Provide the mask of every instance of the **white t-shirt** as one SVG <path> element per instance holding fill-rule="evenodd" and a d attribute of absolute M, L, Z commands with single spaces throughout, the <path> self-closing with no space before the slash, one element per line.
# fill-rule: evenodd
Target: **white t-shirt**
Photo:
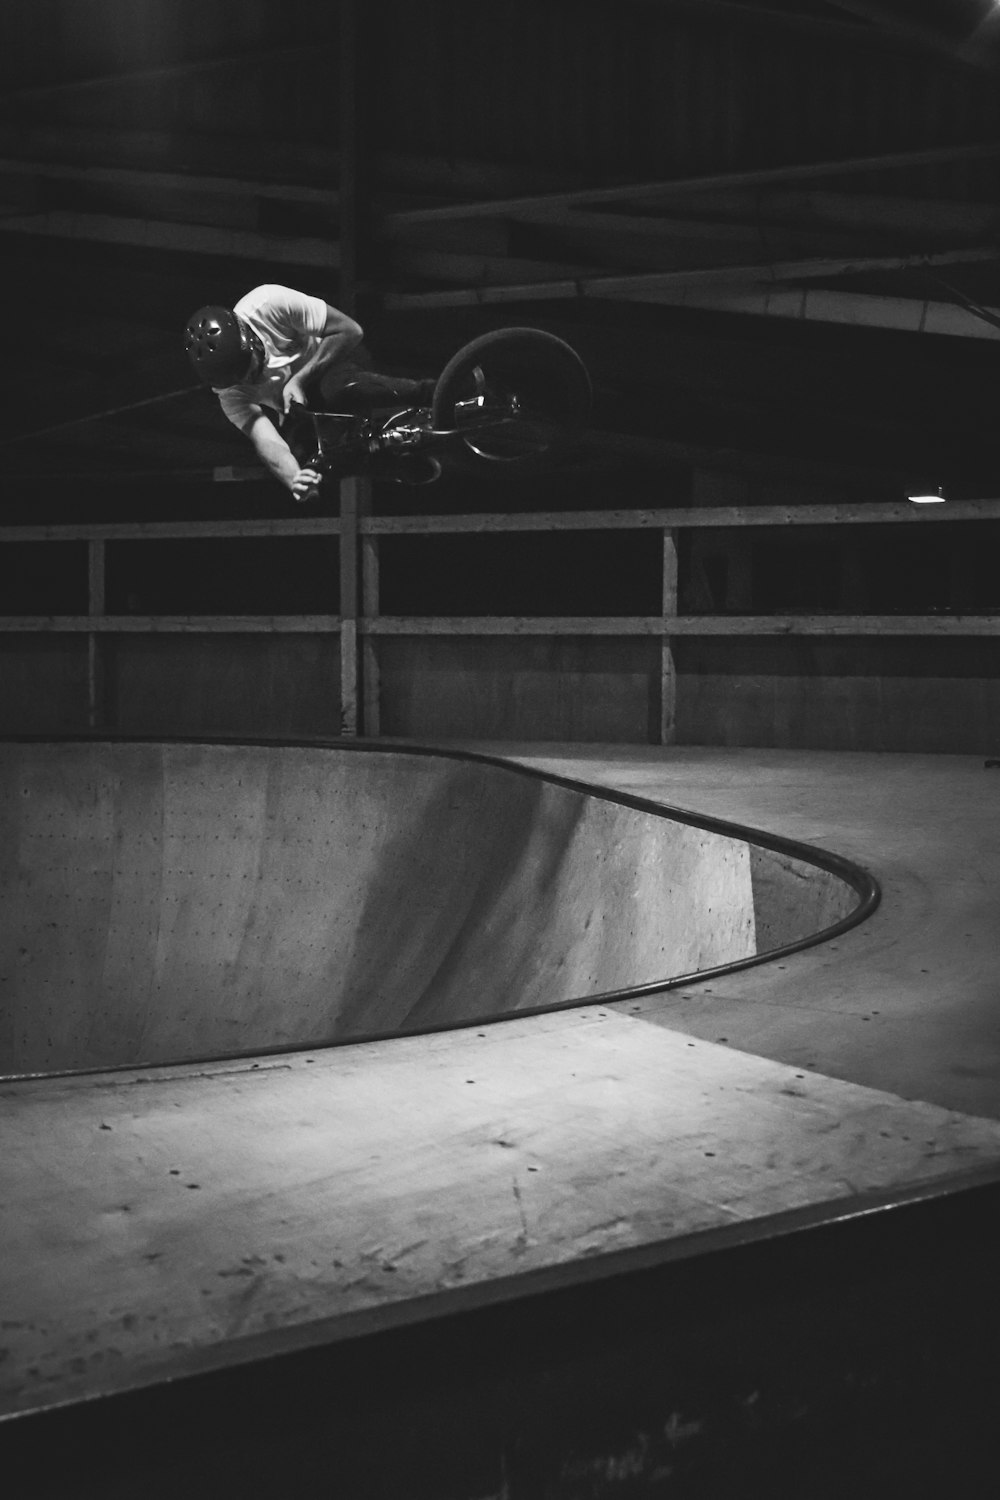
<path fill-rule="evenodd" d="M 260 415 L 263 407 L 283 412 L 282 393 L 287 380 L 301 368 L 318 346 L 327 317 L 326 301 L 280 285 L 266 284 L 254 289 L 236 303 L 233 311 L 249 322 L 262 340 L 266 353 L 265 368 L 256 382 L 242 382 L 217 391 L 222 410 L 231 422 L 242 428 L 250 417 Z"/>

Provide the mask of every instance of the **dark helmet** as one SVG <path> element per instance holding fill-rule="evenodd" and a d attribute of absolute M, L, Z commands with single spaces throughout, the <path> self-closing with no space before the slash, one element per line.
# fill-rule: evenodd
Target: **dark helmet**
<path fill-rule="evenodd" d="M 256 363 L 263 363 L 265 353 L 263 343 L 248 322 L 229 309 L 219 306 L 205 306 L 191 316 L 185 330 L 185 347 L 196 375 L 204 383 L 214 387 L 225 388 L 247 378 Z"/>

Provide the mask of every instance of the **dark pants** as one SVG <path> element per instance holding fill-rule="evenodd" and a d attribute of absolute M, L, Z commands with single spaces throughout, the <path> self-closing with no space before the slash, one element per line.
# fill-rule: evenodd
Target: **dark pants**
<path fill-rule="evenodd" d="M 348 360 L 327 369 L 317 379 L 306 387 L 307 404 L 312 410 L 343 411 L 354 413 L 367 413 L 380 406 L 390 406 L 405 403 L 419 404 L 430 400 L 435 382 L 431 380 L 417 380 L 378 373 L 371 368 L 371 357 L 363 344 L 355 349 Z"/>
<path fill-rule="evenodd" d="M 430 404 L 436 382 L 382 374 L 372 370 L 369 352 L 362 345 L 353 351 L 349 360 L 328 369 L 305 387 L 306 408 L 318 412 L 337 412 L 364 417 L 384 407 L 389 413 L 400 406 Z M 281 423 L 281 431 L 300 464 L 308 466 L 317 462 L 316 437 L 312 422 L 304 412 L 293 409 Z M 335 445 L 324 446 L 323 468 L 330 472 L 337 470 L 352 471 L 357 457 L 356 444 L 344 430 L 344 452 L 338 453 Z"/>

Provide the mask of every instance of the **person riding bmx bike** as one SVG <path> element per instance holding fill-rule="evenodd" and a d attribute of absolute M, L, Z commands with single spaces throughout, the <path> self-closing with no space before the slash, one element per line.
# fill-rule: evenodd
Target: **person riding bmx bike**
<path fill-rule="evenodd" d="M 314 498 L 323 476 L 318 470 L 302 464 L 297 453 L 308 438 L 300 422 L 305 410 L 363 411 L 379 404 L 414 403 L 429 400 L 436 382 L 376 374 L 363 343 L 363 328 L 352 318 L 319 298 L 276 284 L 264 284 L 250 291 L 231 308 L 215 305 L 202 306 L 186 323 L 184 346 L 199 381 L 215 391 L 225 416 L 248 438 L 262 462 L 298 502 Z M 406 465 L 439 465 L 427 457 L 401 460 Z M 413 482 L 423 482 L 430 476 L 413 469 Z"/>

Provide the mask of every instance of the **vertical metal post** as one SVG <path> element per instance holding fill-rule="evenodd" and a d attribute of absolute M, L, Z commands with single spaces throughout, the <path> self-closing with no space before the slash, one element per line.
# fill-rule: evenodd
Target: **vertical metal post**
<path fill-rule="evenodd" d="M 674 743 L 676 734 L 676 699 L 677 679 L 673 640 L 667 629 L 671 621 L 678 617 L 678 576 L 676 532 L 666 527 L 663 534 L 663 567 L 662 610 L 664 629 L 661 640 L 660 685 L 660 743 L 666 745 Z"/>
<path fill-rule="evenodd" d="M 339 0 L 339 281 L 338 304 L 342 311 L 355 316 L 357 300 L 358 218 L 358 0 Z M 341 735 L 354 738 L 359 732 L 359 704 L 364 715 L 364 703 L 360 696 L 358 564 L 358 516 L 370 506 L 370 483 L 354 475 L 340 481 L 340 617 Z"/>
<path fill-rule="evenodd" d="M 359 476 L 347 476 L 340 481 L 340 527 L 339 550 L 340 602 L 341 726 L 341 735 L 351 737 L 358 735 L 361 699 L 361 676 L 359 654 L 359 516 L 369 513 L 371 504 L 371 481 Z"/>
<path fill-rule="evenodd" d="M 355 316 L 357 300 L 358 225 L 359 90 L 358 84 L 359 45 L 357 0 L 340 0 L 339 126 L 339 307 L 343 311 Z"/>
<path fill-rule="evenodd" d="M 104 665 L 101 635 L 92 629 L 87 635 L 88 663 L 88 727 L 93 730 L 102 726 L 104 718 Z M 88 544 L 88 615 L 92 620 L 101 617 L 105 614 L 105 544 L 103 540 L 90 540 Z"/>
<path fill-rule="evenodd" d="M 361 481 L 356 475 L 341 479 L 339 488 L 340 504 L 339 567 L 340 589 L 340 663 L 341 735 L 348 737 L 356 736 L 358 728 L 358 667 L 357 634 L 358 595 L 357 582 L 357 535 L 358 487 Z"/>
<path fill-rule="evenodd" d="M 362 733 L 369 737 L 378 737 L 381 732 L 380 709 L 380 684 L 377 640 L 372 634 L 363 634 L 361 641 L 363 700 L 362 709 Z M 366 620 L 374 620 L 380 612 L 380 572 L 379 537 L 374 535 L 363 535 L 361 539 L 361 617 Z"/>

